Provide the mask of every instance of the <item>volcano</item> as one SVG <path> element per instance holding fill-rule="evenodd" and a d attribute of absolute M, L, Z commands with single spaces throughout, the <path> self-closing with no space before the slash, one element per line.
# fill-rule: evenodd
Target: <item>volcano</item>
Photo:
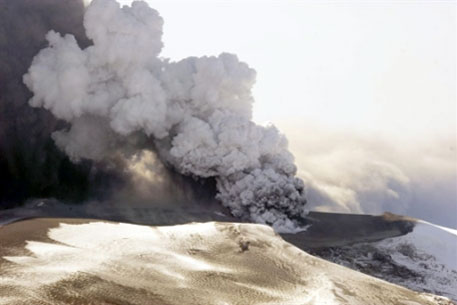
<path fill-rule="evenodd" d="M 267 226 L 240 222 L 222 212 L 206 213 L 202 210 L 139 209 L 94 209 L 89 206 L 70 206 L 51 201 L 40 201 L 33 206 L 2 211 L 0 217 L 3 224 L 0 228 L 2 274 L 0 280 L 1 304 L 40 304 L 44 303 L 101 304 L 336 304 L 454 304 L 457 274 L 455 270 L 456 232 L 413 219 L 390 214 L 378 216 L 311 212 L 307 217 L 308 228 L 303 232 L 279 235 Z M 423 238 L 439 240 L 444 243 L 440 249 L 424 246 Z M 429 293 L 447 296 L 441 297 Z"/>

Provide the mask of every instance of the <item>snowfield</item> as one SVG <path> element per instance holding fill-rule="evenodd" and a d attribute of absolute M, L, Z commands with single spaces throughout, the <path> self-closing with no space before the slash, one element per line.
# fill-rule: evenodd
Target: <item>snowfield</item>
<path fill-rule="evenodd" d="M 408 287 L 417 290 L 428 291 L 445 295 L 457 301 L 457 230 L 439 226 L 423 221 L 419 221 L 414 228 L 412 232 L 406 235 L 394 238 L 387 239 L 378 243 L 376 247 L 390 253 L 391 257 L 396 263 L 409 269 L 421 275 L 422 280 L 409 283 Z"/>
<path fill-rule="evenodd" d="M 379 304 L 452 304 L 448 299 L 425 293 L 419 293 L 314 257 L 286 242 L 269 227 L 263 225 L 214 222 L 158 227 L 82 219 L 31 219 L 10 224 L 0 228 L 0 304 L 187 304 L 269 304 L 273 305 L 328 304 L 374 305 Z"/>
<path fill-rule="evenodd" d="M 325 259 L 353 269 L 415 290 L 442 295 L 457 301 L 457 230 L 443 227 L 423 221 L 417 220 L 412 231 L 405 235 L 385 239 L 378 242 L 367 242 L 346 246 L 323 249 L 311 252 L 314 254 Z"/>

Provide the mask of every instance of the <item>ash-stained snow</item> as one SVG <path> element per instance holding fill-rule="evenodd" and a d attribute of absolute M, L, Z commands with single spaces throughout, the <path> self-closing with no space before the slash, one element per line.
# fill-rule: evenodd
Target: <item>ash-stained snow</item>
<path fill-rule="evenodd" d="M 377 244 L 381 247 L 390 248 L 394 247 L 398 249 L 402 249 L 402 246 L 410 245 L 417 254 L 421 254 L 432 257 L 435 262 L 447 268 L 447 269 L 457 271 L 457 230 L 436 225 L 423 221 L 419 221 L 416 225 L 411 233 L 397 238 L 388 239 Z"/>
<path fill-rule="evenodd" d="M 457 301 L 457 230 L 443 227 L 422 221 L 420 221 L 411 233 L 400 237 L 388 239 L 380 242 L 375 245 L 378 249 L 389 253 L 394 262 L 420 275 L 422 281 L 411 281 L 405 284 L 412 289 L 432 292 L 447 296 Z"/>
<path fill-rule="evenodd" d="M 453 304 L 445 298 L 413 291 L 316 258 L 302 251 L 281 239 L 269 226 L 253 224 L 219 223 L 201 223 L 164 227 L 156 227 L 86 220 L 34 219 L 10 224 L 0 229 L 0 269 L 0 304 L 178 304 L 268 304 L 272 305 L 329 304 L 373 305 L 378 304 L 442 304 Z"/>
<path fill-rule="evenodd" d="M 443 227 L 422 221 L 418 221 L 412 232 L 399 237 L 389 238 L 379 242 L 369 243 L 362 243 L 350 246 L 323 249 L 313 252 L 317 255 L 331 261 L 409 288 L 418 291 L 423 291 L 445 296 L 457 301 L 457 230 Z"/>

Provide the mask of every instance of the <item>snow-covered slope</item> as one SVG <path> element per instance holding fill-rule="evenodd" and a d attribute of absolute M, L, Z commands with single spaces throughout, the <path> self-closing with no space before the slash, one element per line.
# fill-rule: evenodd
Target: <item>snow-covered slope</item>
<path fill-rule="evenodd" d="M 440 265 L 449 270 L 457 271 L 457 230 L 452 229 L 436 225 L 423 221 L 419 221 L 415 226 L 412 232 L 403 236 L 387 239 L 384 241 L 378 243 L 378 247 L 390 248 L 394 248 L 401 250 L 403 246 L 408 245 L 414 248 L 416 254 L 422 255 L 424 260 L 428 261 L 432 261 L 436 264 Z"/>
<path fill-rule="evenodd" d="M 428 291 L 448 296 L 457 301 L 457 230 L 443 227 L 422 221 L 419 221 L 412 232 L 406 235 L 399 237 L 387 239 L 376 244 L 377 248 L 390 254 L 394 262 L 420 275 L 420 280 L 412 280 L 407 286 L 416 290 Z"/>
<path fill-rule="evenodd" d="M 279 304 L 283 305 L 310 304 L 409 304 L 451 304 L 447 299 L 410 290 L 351 270 L 312 256 L 286 242 L 270 228 L 262 225 L 210 222 L 164 227 L 156 227 L 99 221 L 52 219 L 34 219 L 13 223 L 0 228 L 0 304 L 187 304 Z"/>
<path fill-rule="evenodd" d="M 322 249 L 314 253 L 326 259 L 354 269 L 418 291 L 423 291 L 446 296 L 457 301 L 457 230 L 443 227 L 422 221 L 417 221 L 412 231 L 405 235 L 386 239 L 379 242 L 369 243 L 362 243 L 350 246 L 336 248 Z"/>

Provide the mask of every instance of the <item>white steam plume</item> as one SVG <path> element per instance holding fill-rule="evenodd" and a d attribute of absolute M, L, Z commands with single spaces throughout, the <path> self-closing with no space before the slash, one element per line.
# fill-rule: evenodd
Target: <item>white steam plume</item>
<path fill-rule="evenodd" d="M 121 150 L 132 134 L 140 132 L 151 138 L 161 159 L 183 174 L 204 178 L 213 177 L 217 180 L 218 198 L 235 216 L 269 224 L 279 231 L 293 231 L 299 227 L 300 221 L 306 214 L 303 182 L 295 177 L 296 171 L 292 154 L 287 150 L 287 139 L 273 126 L 261 127 L 251 121 L 252 96 L 251 89 L 255 81 L 255 71 L 230 54 L 222 54 L 217 57 L 192 57 L 176 62 L 158 57 L 161 51 L 162 18 L 144 2 L 139 1 L 121 8 L 115 0 L 94 0 L 87 9 L 84 21 L 87 36 L 93 41 L 93 45 L 82 50 L 72 35 L 63 36 L 51 30 L 46 36 L 50 44 L 35 57 L 29 71 L 24 77 L 24 82 L 34 94 L 29 104 L 35 107 L 43 107 L 49 110 L 58 118 L 72 123 L 70 130 L 55 132 L 53 137 L 57 145 L 75 161 L 84 158 L 96 160 L 108 158 L 113 151 Z"/>

